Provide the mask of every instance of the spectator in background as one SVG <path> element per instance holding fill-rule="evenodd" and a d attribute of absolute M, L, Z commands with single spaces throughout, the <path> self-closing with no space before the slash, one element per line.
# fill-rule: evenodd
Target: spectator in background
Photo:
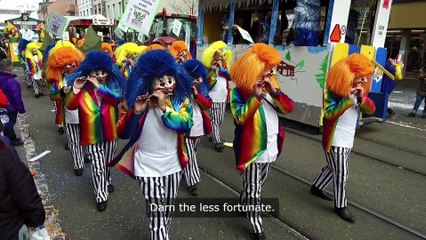
<path fill-rule="evenodd" d="M 45 211 L 40 197 L 31 174 L 27 167 L 12 153 L 6 143 L 0 140 L 0 182 L 2 183 L 0 186 L 0 240 L 19 240 L 19 232 L 24 224 L 32 231 L 36 231 L 43 228 L 43 226 L 45 219 Z"/>
<path fill-rule="evenodd" d="M 419 72 L 418 80 L 420 81 L 419 84 L 419 86 L 417 90 L 416 99 L 414 106 L 412 110 L 408 115 L 410 117 L 414 117 L 416 114 L 423 100 L 424 102 L 425 100 L 423 111 L 422 118 L 426 118 L 426 65 L 424 65 L 422 69 Z"/>
<path fill-rule="evenodd" d="M 8 112 L 9 122 L 5 126 L 4 135 L 9 138 L 14 146 L 24 145 L 20 138 L 17 137 L 14 128 L 18 114 L 26 114 L 24 106 L 21 95 L 21 87 L 17 79 L 16 80 L 16 75 L 12 73 L 12 64 L 11 59 L 7 58 L 0 61 L 0 88 L 6 96 L 9 102 L 9 104 L 5 107 Z"/>

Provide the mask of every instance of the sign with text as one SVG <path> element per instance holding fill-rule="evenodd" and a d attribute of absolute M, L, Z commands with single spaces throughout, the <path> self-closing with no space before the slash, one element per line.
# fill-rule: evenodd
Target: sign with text
<path fill-rule="evenodd" d="M 243 38 L 244 39 L 254 44 L 254 42 L 250 34 L 249 33 L 249 32 L 238 26 L 237 27 L 240 33 Z"/>
<path fill-rule="evenodd" d="M 122 17 L 122 23 L 128 27 L 144 34 L 148 36 L 154 18 L 156 14 L 161 1 L 162 0 L 130 0 L 127 4 L 126 9 Z"/>
<path fill-rule="evenodd" d="M 123 31 L 120 31 L 122 30 L 118 27 L 116 27 L 114 31 L 115 35 L 119 38 L 122 39 L 124 35 Z"/>
<path fill-rule="evenodd" d="M 181 29 L 182 29 L 182 22 L 181 22 L 177 19 L 175 19 L 172 25 L 173 25 L 172 31 L 174 35 L 175 34 L 178 38 L 179 37 Z"/>
<path fill-rule="evenodd" d="M 375 47 L 384 47 L 385 42 L 387 33 L 388 23 L 389 21 L 392 2 L 392 0 L 380 0 L 379 3 L 377 7 L 376 16 L 376 20 L 374 24 L 372 38 L 372 45 Z"/>
<path fill-rule="evenodd" d="M 45 30 L 55 35 L 56 36 L 62 36 L 62 34 L 64 31 L 67 25 L 67 19 L 64 17 L 54 12 L 52 12 L 50 16 L 47 24 Z"/>

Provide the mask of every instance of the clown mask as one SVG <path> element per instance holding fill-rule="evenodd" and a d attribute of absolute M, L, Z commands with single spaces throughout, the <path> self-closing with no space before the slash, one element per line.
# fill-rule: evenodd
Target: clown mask
<path fill-rule="evenodd" d="M 197 87 L 201 85 L 203 81 L 203 77 L 199 77 L 195 79 L 194 80 L 193 84 L 196 88 Z"/>
<path fill-rule="evenodd" d="M 363 87 L 364 84 L 367 83 L 368 80 L 367 77 L 363 76 L 359 76 L 361 77 L 357 77 L 353 80 L 352 85 L 352 87 Z"/>
<path fill-rule="evenodd" d="M 178 63 L 182 63 L 186 61 L 188 57 L 188 52 L 185 50 L 181 52 L 177 55 L 176 60 Z"/>
<path fill-rule="evenodd" d="M 69 64 L 65 65 L 64 70 L 63 68 L 63 73 L 66 74 L 70 74 L 75 70 L 76 66 L 76 64 L 72 63 L 74 64 Z"/>
<path fill-rule="evenodd" d="M 215 54 L 214 56 L 211 64 L 213 69 L 224 67 L 225 67 L 225 58 L 226 60 L 224 53 L 223 55 L 223 50 L 218 50 Z"/>
<path fill-rule="evenodd" d="M 107 79 L 108 75 L 108 73 L 104 71 L 100 70 L 96 71 L 91 71 L 89 74 L 90 77 L 95 77 L 99 83 L 100 84 L 105 83 Z"/>
<path fill-rule="evenodd" d="M 176 86 L 176 82 L 174 77 L 165 75 L 165 76 L 159 78 L 155 78 L 152 86 L 153 92 L 160 90 L 163 94 L 168 95 L 170 95 L 174 90 Z"/>
<path fill-rule="evenodd" d="M 36 55 L 37 54 L 37 50 L 36 49 L 32 49 L 31 51 L 33 55 Z"/>

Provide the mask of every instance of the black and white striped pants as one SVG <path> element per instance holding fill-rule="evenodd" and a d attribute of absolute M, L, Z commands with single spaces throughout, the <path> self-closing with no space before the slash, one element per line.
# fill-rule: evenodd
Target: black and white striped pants
<path fill-rule="evenodd" d="M 66 123 L 65 126 L 66 129 L 67 143 L 70 149 L 73 159 L 74 165 L 74 169 L 80 169 L 84 168 L 84 150 L 82 145 L 80 145 L 80 125 L 78 124 L 70 124 Z"/>
<path fill-rule="evenodd" d="M 351 148 L 336 147 L 332 146 L 330 152 L 325 153 L 327 164 L 315 179 L 313 185 L 321 190 L 325 189 L 329 183 L 333 180 L 334 192 L 334 205 L 338 208 L 342 208 L 347 206 L 347 200 L 346 195 L 345 186 L 347 182 L 349 173 L 348 161 L 348 157 L 351 151 Z"/>
<path fill-rule="evenodd" d="M 41 80 L 42 79 L 34 79 L 34 76 L 31 76 L 32 82 L 33 87 L 35 94 L 39 94 L 42 93 Z"/>
<path fill-rule="evenodd" d="M 31 75 L 27 72 L 25 74 L 25 80 L 27 87 L 31 87 L 32 85 L 32 79 Z"/>
<path fill-rule="evenodd" d="M 243 189 L 240 195 L 240 199 L 239 200 L 241 205 L 252 205 L 256 206 L 261 204 L 261 191 L 265 183 L 272 164 L 273 163 L 256 163 L 254 162 L 247 167 L 243 174 Z M 260 233 L 263 231 L 262 226 L 261 212 L 252 211 L 248 211 L 247 216 L 250 220 L 254 233 Z"/>
<path fill-rule="evenodd" d="M 212 131 L 211 136 L 212 134 L 212 140 L 214 144 L 219 143 L 221 142 L 220 135 L 220 125 L 222 125 L 224 117 L 226 105 L 226 102 L 213 102 L 212 106 L 210 110 L 211 115 Z"/>
<path fill-rule="evenodd" d="M 149 228 L 150 230 L 150 240 L 169 240 L 169 232 L 171 225 L 172 216 L 173 212 L 168 207 L 166 211 L 151 211 L 151 206 L 169 206 L 173 205 L 176 198 L 178 189 L 182 175 L 181 171 L 165 176 L 159 177 L 138 177 L 141 189 L 145 197 L 147 204 L 147 212 L 149 216 L 150 220 Z"/>
<path fill-rule="evenodd" d="M 195 185 L 200 182 L 200 174 L 197 159 L 197 150 L 200 143 L 200 137 L 193 137 L 195 138 L 188 137 L 190 138 L 185 138 L 185 142 L 189 160 L 188 164 L 183 170 L 183 174 L 186 180 L 187 184 L 187 186 L 191 186 Z"/>
<path fill-rule="evenodd" d="M 108 185 L 111 184 L 110 172 L 110 168 L 106 167 L 106 164 L 112 160 L 116 150 L 117 146 L 117 140 L 112 141 L 105 141 L 90 145 L 86 145 L 86 152 L 88 156 L 91 160 L 92 165 L 91 166 L 93 186 L 96 197 L 96 201 L 99 203 L 107 200 L 108 196 Z"/>

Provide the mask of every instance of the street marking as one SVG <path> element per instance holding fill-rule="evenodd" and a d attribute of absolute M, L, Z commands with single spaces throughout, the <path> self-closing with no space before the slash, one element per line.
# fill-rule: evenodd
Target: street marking
<path fill-rule="evenodd" d="M 33 162 L 41 158 L 51 152 L 50 150 L 47 150 L 37 156 L 34 157 L 28 160 L 29 162 Z"/>
<path fill-rule="evenodd" d="M 388 121 L 386 122 L 392 124 L 394 124 L 395 125 L 404 127 L 418 130 L 425 131 L 426 131 L 426 129 L 424 129 L 412 126 L 411 125 L 400 122 L 396 123 L 398 122 Z"/>

